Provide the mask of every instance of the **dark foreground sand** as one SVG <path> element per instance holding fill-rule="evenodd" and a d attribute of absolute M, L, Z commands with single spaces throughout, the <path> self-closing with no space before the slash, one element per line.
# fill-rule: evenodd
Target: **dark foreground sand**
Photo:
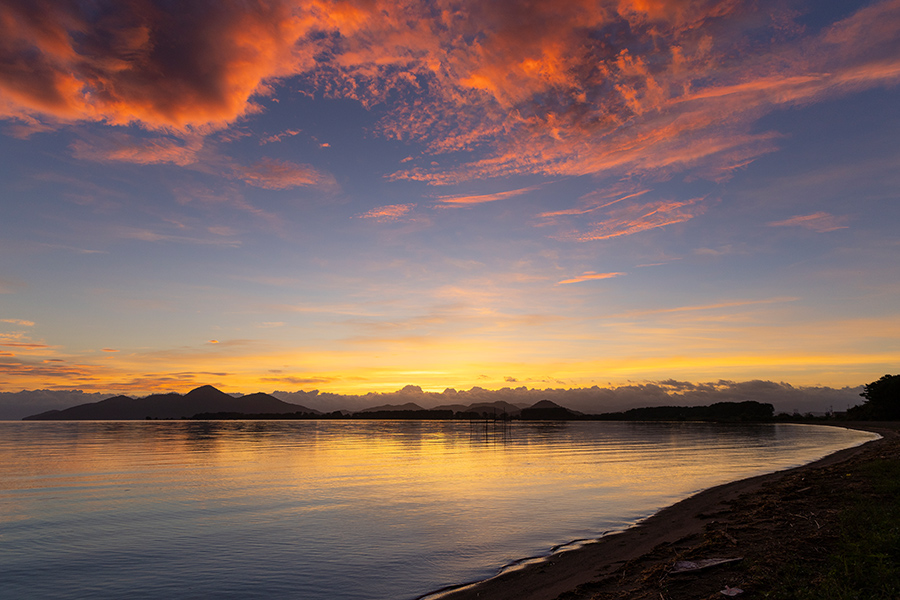
<path fill-rule="evenodd" d="M 648 598 L 668 600 L 681 597 L 702 598 L 711 597 L 726 598 L 718 592 L 727 587 L 762 587 L 768 562 L 800 559 L 800 555 L 812 553 L 810 560 L 819 560 L 837 527 L 828 518 L 840 501 L 840 490 L 847 488 L 850 466 L 882 456 L 900 455 L 900 441 L 895 424 L 849 424 L 849 426 L 882 434 L 883 438 L 855 448 L 840 451 L 813 463 L 793 469 L 737 481 L 707 490 L 665 509 L 632 528 L 574 550 L 555 554 L 545 561 L 440 595 L 441 600 L 592 600 L 600 598 Z M 708 569 L 692 575 L 670 575 L 674 562 L 704 558 L 743 558 L 740 563 Z M 741 598 L 753 597 L 753 589 L 746 589 Z M 680 588 L 690 588 L 687 596 L 679 593 Z"/>

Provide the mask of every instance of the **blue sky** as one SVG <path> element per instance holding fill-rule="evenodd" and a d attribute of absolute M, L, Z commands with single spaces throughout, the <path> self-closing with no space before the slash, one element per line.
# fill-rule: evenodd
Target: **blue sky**
<path fill-rule="evenodd" d="M 396 390 L 410 383 L 426 389 L 584 387 L 658 381 L 773 380 L 802 385 L 856 386 L 895 370 L 900 354 L 898 241 L 900 167 L 900 2 L 603 1 L 558 6 L 548 3 L 356 2 L 175 4 L 160 2 L 8 2 L 0 27 L 0 342 L 0 390 L 53 389 L 141 393 L 214 384 L 228 391 L 319 389 L 347 393 Z"/>

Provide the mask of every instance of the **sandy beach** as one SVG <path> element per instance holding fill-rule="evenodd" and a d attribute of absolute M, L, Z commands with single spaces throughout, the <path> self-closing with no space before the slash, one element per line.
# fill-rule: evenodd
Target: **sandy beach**
<path fill-rule="evenodd" d="M 732 482 L 703 491 L 665 509 L 626 531 L 605 536 L 600 540 L 482 582 L 442 593 L 439 600 L 592 600 L 602 598 L 649 598 L 670 600 L 680 598 L 679 587 L 691 588 L 687 598 L 723 597 L 719 591 L 740 585 L 750 593 L 755 581 L 758 588 L 768 564 L 804 552 L 820 552 L 835 528 L 827 518 L 839 501 L 835 492 L 846 487 L 844 470 L 879 457 L 899 455 L 900 445 L 895 423 L 848 423 L 848 427 L 881 433 L 881 439 L 838 452 L 801 467 Z M 695 561 L 708 558 L 738 558 L 742 560 L 687 575 L 670 575 L 676 561 Z"/>

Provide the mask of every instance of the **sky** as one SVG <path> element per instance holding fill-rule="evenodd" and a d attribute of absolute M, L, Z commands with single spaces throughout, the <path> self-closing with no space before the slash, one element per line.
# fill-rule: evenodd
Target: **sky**
<path fill-rule="evenodd" d="M 0 392 L 41 389 L 133 394 L 187 390 L 208 383 L 230 392 L 319 390 L 344 394 L 395 391 L 412 384 L 424 390 L 612 387 L 660 382 L 771 381 L 800 386 L 859 386 L 900 368 L 900 1 L 754 0 L 308 1 L 0 0 Z"/>

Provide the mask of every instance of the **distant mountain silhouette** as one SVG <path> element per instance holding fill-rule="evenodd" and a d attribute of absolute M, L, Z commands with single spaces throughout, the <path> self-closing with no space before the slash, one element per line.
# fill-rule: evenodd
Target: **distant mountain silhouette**
<path fill-rule="evenodd" d="M 526 420 L 570 420 L 579 418 L 581 414 L 561 406 L 549 400 L 541 400 L 530 407 L 521 409 L 521 419 Z"/>
<path fill-rule="evenodd" d="M 297 404 L 286 403 L 266 393 L 256 393 L 237 398 L 227 394 L 209 385 L 204 385 L 183 395 L 175 393 L 156 394 L 141 398 L 133 398 L 121 395 L 93 403 L 84 404 L 61 410 L 53 410 L 26 417 L 22 420 L 139 420 L 148 418 L 167 419 L 188 418 L 199 413 L 283 414 L 292 413 L 317 413 L 320 412 Z"/>

